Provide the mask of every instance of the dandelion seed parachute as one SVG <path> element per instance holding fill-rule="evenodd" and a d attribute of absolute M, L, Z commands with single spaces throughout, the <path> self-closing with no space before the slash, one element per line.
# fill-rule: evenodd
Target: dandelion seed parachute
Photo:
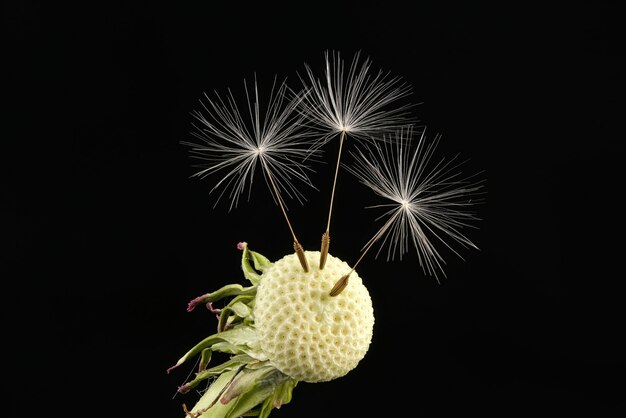
<path fill-rule="evenodd" d="M 312 150 L 318 149 L 339 134 L 339 148 L 329 207 L 326 231 L 322 234 L 319 266 L 323 270 L 330 246 L 330 228 L 335 190 L 344 141 L 349 136 L 360 141 L 368 141 L 413 121 L 408 112 L 411 104 L 397 105 L 399 101 L 411 94 L 411 87 L 398 77 L 392 77 L 381 70 L 376 74 L 371 74 L 371 62 L 368 58 L 361 62 L 359 51 L 355 54 L 347 72 L 345 72 L 345 64 L 339 52 L 325 52 L 325 75 L 323 79 L 318 78 L 310 66 L 305 65 L 307 77 L 300 77 L 305 87 L 301 102 L 300 111 L 309 121 L 313 129 L 319 132 L 319 138 Z"/>
<path fill-rule="evenodd" d="M 295 111 L 302 99 L 298 96 L 287 97 L 288 88 L 285 80 L 280 82 L 275 78 L 267 99 L 267 104 L 263 106 L 256 77 L 251 88 L 244 79 L 244 88 L 247 106 L 241 110 L 231 90 L 225 96 L 215 93 L 215 97 L 205 94 L 204 99 L 200 101 L 201 108 L 192 112 L 194 119 L 192 134 L 196 141 L 183 141 L 182 145 L 190 146 L 190 155 L 201 162 L 195 166 L 201 169 L 193 175 L 203 178 L 210 175 L 219 175 L 219 179 L 210 191 L 219 193 L 215 205 L 225 195 L 231 200 L 229 211 L 237 206 L 241 195 L 247 190 L 249 200 L 252 183 L 258 166 L 262 172 L 275 200 L 284 195 L 296 199 L 301 203 L 306 200 L 299 185 L 305 185 L 314 188 L 309 178 L 312 168 L 303 162 L 307 158 L 314 161 L 317 153 L 311 154 L 312 139 L 310 130 L 304 129 L 304 116 Z M 279 194 L 274 193 L 270 183 L 272 179 L 275 183 Z"/>
<path fill-rule="evenodd" d="M 300 75 L 300 79 L 305 88 L 303 97 L 298 109 L 308 119 L 310 127 L 320 134 L 315 144 L 316 148 L 322 146 L 344 131 L 350 137 L 366 141 L 370 141 L 386 133 L 390 133 L 401 127 L 415 123 L 415 117 L 409 112 L 413 105 L 409 103 L 402 104 L 401 101 L 412 94 L 412 87 L 400 78 L 382 70 L 372 71 L 372 62 L 370 58 L 361 59 L 361 52 L 355 53 L 347 71 L 344 60 L 339 51 L 326 51 L 324 77 L 318 77 L 310 65 L 305 64 L 305 75 Z"/>
<path fill-rule="evenodd" d="M 364 252 L 380 240 L 377 256 L 387 247 L 387 260 L 393 260 L 397 255 L 401 260 L 412 244 L 416 251 L 420 265 L 425 273 L 438 279 L 439 272 L 445 274 L 443 267 L 445 261 L 437 245 L 444 246 L 462 258 L 455 246 L 478 248 L 464 233 L 463 228 L 475 228 L 474 221 L 478 220 L 477 214 L 471 211 L 471 207 L 483 201 L 483 181 L 477 177 L 479 173 L 467 176 L 459 169 L 462 164 L 457 158 L 434 160 L 435 152 L 440 136 L 428 142 L 425 130 L 413 141 L 414 131 L 410 127 L 398 131 L 384 141 L 368 144 L 364 148 L 351 151 L 355 163 L 344 167 L 373 192 L 389 202 L 367 207 L 385 210 L 376 220 L 386 220 L 381 228 L 363 247 Z"/>

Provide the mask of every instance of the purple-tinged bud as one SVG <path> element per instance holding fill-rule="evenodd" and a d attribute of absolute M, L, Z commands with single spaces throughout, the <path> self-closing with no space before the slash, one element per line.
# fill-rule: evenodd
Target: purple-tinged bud
<path fill-rule="evenodd" d="M 208 295 L 209 294 L 206 294 L 195 298 L 188 303 L 187 312 L 189 312 L 193 311 L 198 304 L 204 303 Z"/>
<path fill-rule="evenodd" d="M 181 386 L 177 389 L 177 392 L 183 394 L 188 393 L 191 388 L 189 385 L 190 384 L 185 384 Z"/>

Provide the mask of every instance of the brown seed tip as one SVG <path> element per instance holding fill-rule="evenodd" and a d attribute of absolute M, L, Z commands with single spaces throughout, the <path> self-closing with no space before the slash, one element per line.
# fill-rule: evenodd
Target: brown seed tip
<path fill-rule="evenodd" d="M 330 236 L 328 231 L 327 231 L 322 235 L 321 246 L 319 267 L 321 271 L 324 268 L 329 250 L 330 240 Z"/>
<path fill-rule="evenodd" d="M 338 296 L 346 287 L 348 284 L 350 274 L 348 273 L 340 278 L 335 284 L 331 290 L 329 294 L 332 297 Z"/>
<path fill-rule="evenodd" d="M 297 255 L 301 265 L 304 271 L 307 272 L 309 271 L 309 268 L 307 260 L 305 255 L 304 250 L 298 241 L 294 241 L 294 249 Z"/>

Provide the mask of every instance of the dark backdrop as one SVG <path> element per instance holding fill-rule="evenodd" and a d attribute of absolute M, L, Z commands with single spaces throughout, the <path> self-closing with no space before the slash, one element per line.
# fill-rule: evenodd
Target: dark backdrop
<path fill-rule="evenodd" d="M 182 141 L 190 139 L 191 112 L 204 91 L 240 89 L 244 78 L 296 77 L 304 62 L 320 66 L 325 49 L 336 49 L 349 56 L 359 49 L 379 67 L 413 84 L 416 113 L 432 133 L 443 135 L 438 155 L 469 157 L 468 171 L 485 170 L 487 203 L 480 208 L 480 229 L 468 232 L 481 251 L 463 251 L 464 260 L 448 258 L 447 277 L 440 285 L 420 273 L 415 255 L 394 263 L 367 257 L 359 269 L 373 298 L 377 321 L 370 351 L 356 369 L 343 378 L 323 384 L 301 384 L 295 389 L 293 402 L 271 416 L 369 416 L 381 407 L 387 416 L 563 415 L 578 411 L 606 417 L 624 411 L 624 324 L 622 167 L 624 163 L 623 118 L 624 49 L 619 40 L 618 7 L 595 2 L 568 2 L 561 6 L 474 2 L 412 2 L 377 1 L 324 3 L 220 2 L 85 2 L 61 5 L 54 2 L 4 2 L 2 188 L 3 378 L 4 416 L 181 417 L 181 403 L 193 404 L 194 395 L 173 396 L 190 370 L 164 371 L 193 344 L 215 329 L 214 317 L 203 310 L 186 313 L 186 303 L 195 296 L 242 279 L 236 242 L 244 240 L 274 261 L 289 251 L 291 241 L 279 212 L 260 183 L 251 200 L 229 213 L 225 204 L 214 209 L 210 183 L 190 178 L 194 171 Z M 375 228 L 372 215 L 362 208 L 374 199 L 353 180 L 341 175 L 333 224 L 332 253 L 351 262 Z M 292 205 L 292 218 L 304 247 L 317 249 L 324 224 L 330 175 L 320 172 L 319 189 L 303 208 Z"/>

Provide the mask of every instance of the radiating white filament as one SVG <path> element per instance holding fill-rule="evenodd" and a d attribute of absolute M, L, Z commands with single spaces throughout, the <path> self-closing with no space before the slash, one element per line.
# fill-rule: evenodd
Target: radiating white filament
<path fill-rule="evenodd" d="M 301 163 L 306 157 L 310 158 L 311 132 L 303 128 L 303 115 L 296 111 L 302 97 L 287 97 L 288 88 L 284 81 L 279 84 L 275 77 L 265 111 L 262 110 L 257 82 L 255 77 L 253 90 L 249 91 L 248 85 L 244 79 L 244 84 L 247 106 L 240 110 L 233 94 L 229 88 L 227 95 L 221 96 L 216 93 L 214 98 L 204 94 L 204 100 L 200 100 L 201 109 L 191 112 L 195 119 L 193 135 L 199 142 L 182 142 L 192 147 L 190 153 L 203 163 L 197 166 L 201 168 L 194 176 L 204 177 L 219 173 L 220 178 L 210 191 L 220 191 L 215 205 L 226 193 L 230 201 L 230 209 L 238 205 L 239 197 L 248 187 L 248 199 L 258 163 L 269 186 L 269 175 L 271 175 L 280 193 L 297 199 L 301 204 L 305 199 L 300 187 L 295 184 L 295 179 L 313 188 L 309 177 L 310 167 Z M 275 200 L 279 198 L 272 193 Z"/>
<path fill-rule="evenodd" d="M 438 279 L 438 272 L 443 273 L 444 258 L 434 244 L 440 243 L 462 258 L 458 251 L 453 247 L 454 242 L 465 247 L 478 248 L 461 232 L 464 227 L 475 227 L 471 224 L 479 218 L 467 208 L 479 203 L 483 183 L 474 176 L 464 177 L 458 169 L 461 164 L 456 159 L 431 161 L 440 136 L 428 144 L 424 131 L 417 140 L 415 147 L 411 146 L 412 128 L 406 128 L 387 141 L 369 144 L 362 149 L 350 151 L 355 161 L 352 166 L 345 166 L 347 170 L 356 176 L 360 182 L 391 203 L 376 205 L 368 208 L 382 208 L 386 211 L 376 219 L 386 219 L 385 223 L 363 249 L 380 240 L 377 257 L 386 246 L 388 260 L 392 260 L 397 255 L 401 259 L 408 251 L 411 243 L 415 247 L 420 265 L 425 273 Z"/>
<path fill-rule="evenodd" d="M 322 132 L 316 143 L 319 148 L 343 131 L 353 138 L 370 141 L 373 136 L 380 136 L 384 133 L 389 133 L 400 127 L 412 123 L 413 118 L 408 111 L 412 104 L 401 104 L 394 107 L 400 100 L 410 95 L 412 91 L 409 84 L 380 70 L 376 73 L 371 72 L 371 59 L 361 60 L 359 51 L 355 54 L 347 72 L 341 53 L 325 51 L 325 70 L 323 78 L 318 78 L 310 66 L 305 64 L 306 76 L 300 77 L 306 88 L 301 105 L 301 111 L 311 123 L 312 127 Z"/>

